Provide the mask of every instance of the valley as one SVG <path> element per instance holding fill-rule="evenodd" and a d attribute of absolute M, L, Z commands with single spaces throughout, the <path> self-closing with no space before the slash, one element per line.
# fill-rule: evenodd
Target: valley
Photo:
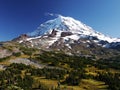
<path fill-rule="evenodd" d="M 1 68 L 0 73 L 0 78 L 1 76 L 0 83 L 0 88 L 2 89 L 9 90 L 7 89 L 12 90 L 12 88 L 19 90 L 45 90 L 93 90 L 119 90 L 120 86 L 120 79 L 120 65 L 119 56 L 117 57 L 107 59 L 103 60 L 96 60 L 89 57 L 78 56 L 68 55 L 62 52 L 54 51 L 45 51 L 36 49 L 32 50 L 30 50 L 34 48 L 30 48 L 24 47 L 24 51 L 22 48 L 21 50 L 21 54 L 17 55 L 17 53 L 12 55 L 8 58 L 1 61 L 0 60 L 0 65 L 5 67 L 6 68 Z M 58 86 L 58 82 L 60 83 Z M 31 52 L 32 54 L 29 53 Z"/>

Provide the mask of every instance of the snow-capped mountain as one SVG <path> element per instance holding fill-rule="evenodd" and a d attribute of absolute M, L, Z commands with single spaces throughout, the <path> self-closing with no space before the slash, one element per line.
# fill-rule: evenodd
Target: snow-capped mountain
<path fill-rule="evenodd" d="M 46 34 L 50 34 L 51 33 L 53 29 L 60 32 L 70 32 L 75 35 L 78 36 L 78 38 L 84 36 L 91 36 L 96 37 L 101 40 L 105 40 L 111 43 L 112 42 L 120 42 L 120 39 L 114 38 L 108 37 L 110 36 L 105 36 L 105 35 L 96 31 L 95 31 L 90 27 L 77 20 L 76 20 L 71 17 L 66 17 L 59 15 L 56 19 L 50 20 L 40 25 L 37 29 L 37 30 L 29 34 L 32 36 L 41 36 Z"/>
<path fill-rule="evenodd" d="M 113 48 L 118 47 L 120 46 L 120 39 L 116 38 L 112 38 L 96 31 L 94 30 L 90 27 L 77 20 L 76 20 L 71 17 L 66 17 L 59 15 L 58 17 L 52 20 L 50 20 L 40 25 L 35 31 L 31 33 L 27 36 L 26 35 L 22 35 L 21 39 L 19 39 L 19 42 L 22 43 L 27 43 L 27 45 L 34 47 L 45 49 L 55 48 L 59 50 L 66 48 L 68 49 L 66 50 L 71 50 L 77 46 L 77 47 L 81 46 L 86 48 L 101 47 Z"/>

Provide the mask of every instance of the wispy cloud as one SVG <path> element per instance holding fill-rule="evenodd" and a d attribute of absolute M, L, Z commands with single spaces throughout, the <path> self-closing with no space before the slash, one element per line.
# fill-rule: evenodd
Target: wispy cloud
<path fill-rule="evenodd" d="M 47 12 L 47 13 L 44 14 L 47 16 L 53 16 L 57 17 L 61 15 L 60 14 L 56 14 Z"/>

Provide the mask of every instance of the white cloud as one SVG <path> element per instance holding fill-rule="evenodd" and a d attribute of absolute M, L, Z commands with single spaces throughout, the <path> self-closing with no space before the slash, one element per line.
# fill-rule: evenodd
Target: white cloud
<path fill-rule="evenodd" d="M 47 12 L 47 13 L 44 14 L 47 16 L 53 16 L 57 17 L 61 14 L 56 14 Z"/>

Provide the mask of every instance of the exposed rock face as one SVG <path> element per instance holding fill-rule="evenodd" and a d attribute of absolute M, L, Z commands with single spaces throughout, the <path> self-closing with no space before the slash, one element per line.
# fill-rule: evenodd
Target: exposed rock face
<path fill-rule="evenodd" d="M 98 43 L 104 45 L 109 43 L 106 41 L 101 40 L 101 41 Z"/>
<path fill-rule="evenodd" d="M 25 45 L 28 47 L 33 47 L 45 50 L 57 50 L 69 53 L 80 55 L 97 55 L 95 54 L 101 55 L 100 50 L 105 49 L 106 52 L 103 52 L 106 58 L 106 54 L 110 55 L 108 56 L 112 55 L 108 53 L 112 52 L 111 49 L 112 47 L 112 50 L 115 49 L 120 50 L 120 43 L 120 39 L 116 38 L 112 38 L 94 30 L 90 27 L 86 25 L 81 22 L 70 17 L 68 17 L 58 16 L 58 18 L 51 20 L 48 21 L 40 25 L 37 29 L 37 30 L 31 33 L 30 34 L 29 36 L 25 34 L 22 35 L 15 39 L 13 40 L 15 40 L 21 44 Z M 117 43 L 118 41 L 119 43 Z M 115 48 L 116 46 L 117 48 Z"/>
<path fill-rule="evenodd" d="M 53 29 L 51 35 L 50 33 L 49 37 L 55 37 L 57 32 L 57 31 Z"/>
<path fill-rule="evenodd" d="M 73 34 L 70 32 L 62 32 L 61 35 L 61 37 L 69 36 Z"/>
<path fill-rule="evenodd" d="M 18 41 L 23 40 L 23 41 L 27 39 L 28 38 L 30 37 L 26 34 L 23 34 L 18 37 L 12 40 L 13 41 Z"/>
<path fill-rule="evenodd" d="M 4 49 L 0 49 L 0 58 L 2 58 L 12 55 L 12 52 L 8 51 L 10 50 Z"/>
<path fill-rule="evenodd" d="M 18 43 L 26 43 L 27 46 L 37 47 L 42 49 L 51 47 L 57 43 L 55 42 L 60 42 L 57 44 L 61 43 L 61 37 L 63 40 L 64 46 L 68 46 L 68 48 L 70 48 L 70 44 L 76 42 L 77 44 L 82 43 L 84 43 L 87 48 L 89 47 L 93 48 L 94 47 L 100 46 L 104 48 L 110 48 L 118 50 L 119 47 L 120 49 L 120 38 L 112 38 L 94 30 L 90 27 L 86 25 L 80 21 L 73 19 L 75 18 L 70 17 L 66 17 L 59 15 L 58 17 L 52 20 L 49 20 L 39 26 L 36 31 L 33 32 L 28 35 L 24 34 L 13 40 L 20 42 Z M 73 41 L 74 42 L 69 42 L 69 40 Z M 90 45 L 92 44 L 97 44 L 95 45 Z"/>

